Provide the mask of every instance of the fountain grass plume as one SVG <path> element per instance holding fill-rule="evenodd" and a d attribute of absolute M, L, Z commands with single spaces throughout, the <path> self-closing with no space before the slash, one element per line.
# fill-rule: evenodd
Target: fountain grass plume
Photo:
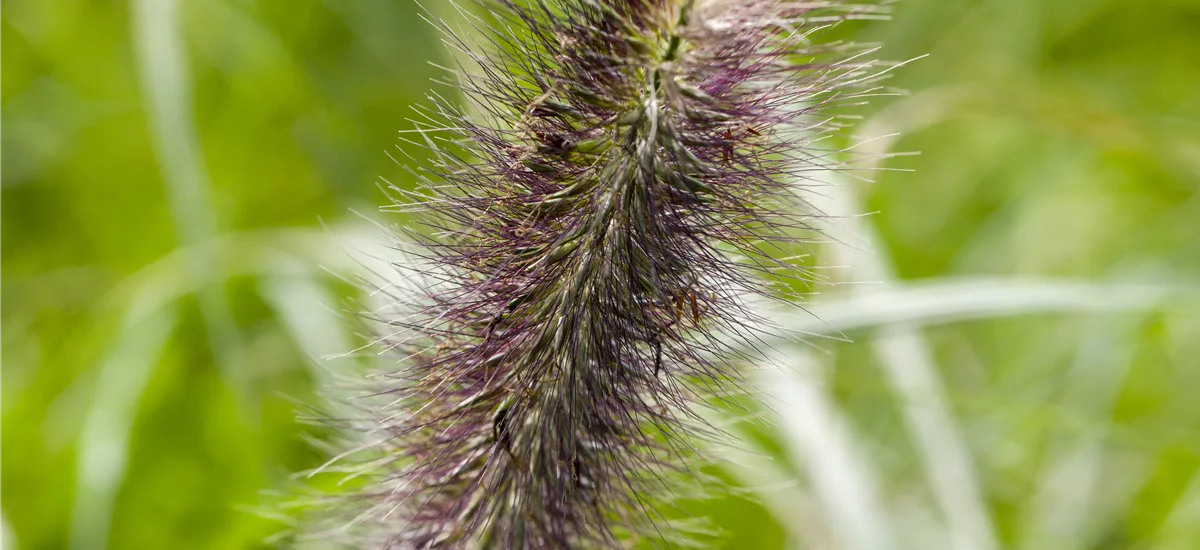
<path fill-rule="evenodd" d="M 358 547 L 415 548 L 548 548 L 620 546 L 635 537 L 664 543 L 675 535 L 653 504 L 689 476 L 696 438 L 708 432 L 694 409 L 709 396 L 738 390 L 737 369 L 767 322 L 746 307 L 754 295 L 783 300 L 808 274 L 789 260 L 814 233 L 817 213 L 803 199 L 805 183 L 836 166 L 833 147 L 817 143 L 842 126 L 832 110 L 861 100 L 876 72 L 865 47 L 816 41 L 820 31 L 845 18 L 870 17 L 877 8 L 829 1 L 710 0 L 497 0 L 472 19 L 482 47 L 438 22 L 468 66 L 452 72 L 469 106 L 460 110 L 440 100 L 419 131 L 433 158 L 415 170 L 425 185 L 415 193 L 402 193 L 396 209 L 413 212 L 423 227 L 408 234 L 423 274 L 419 296 L 396 295 L 398 306 L 376 316 L 390 329 L 380 343 L 399 354 L 399 366 L 374 376 L 364 421 L 350 423 L 367 443 L 341 461 L 361 479 L 359 491 L 341 500 L 355 518 L 340 530 Z"/>

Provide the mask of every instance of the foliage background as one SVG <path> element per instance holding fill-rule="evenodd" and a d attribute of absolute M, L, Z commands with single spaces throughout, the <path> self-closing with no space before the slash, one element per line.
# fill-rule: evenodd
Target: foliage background
<path fill-rule="evenodd" d="M 858 314 L 846 331 L 857 343 L 821 339 L 819 351 L 792 350 L 802 374 L 774 386 L 779 421 L 741 426 L 758 455 L 741 457 L 723 471 L 732 485 L 708 500 L 679 503 L 683 513 L 707 516 L 720 531 L 707 545 L 730 548 L 1197 548 L 1200 540 L 1200 314 L 1193 291 L 1200 275 L 1200 3 L 1193 0 L 907 0 L 893 5 L 893 21 L 847 24 L 833 34 L 884 44 L 880 57 L 903 60 L 929 53 L 889 81 L 909 94 L 878 99 L 862 110 L 864 135 L 904 134 L 870 147 L 923 153 L 894 159 L 870 182 L 845 180 L 866 217 L 853 233 L 875 237 L 869 256 L 829 252 L 830 259 L 862 260 L 833 278 L 889 284 L 825 288 L 817 300 L 835 317 Z M 413 183 L 385 152 L 404 146 L 397 138 L 449 56 L 411 0 L 5 0 L 0 14 L 2 59 L 2 469 L 4 546 L 25 549 L 257 548 L 288 522 L 255 511 L 279 500 L 264 492 L 288 487 L 290 476 L 325 460 L 302 436 L 323 433 L 295 421 L 296 400 L 311 402 L 332 371 L 351 372 L 367 358 L 319 359 L 355 347 L 356 327 L 342 317 L 355 287 L 335 276 L 362 270 L 341 249 L 378 250 L 382 232 L 367 221 L 404 222 L 378 210 L 381 178 L 403 187 Z M 925 306 L 944 322 L 894 321 Z M 973 300 L 1006 315 L 956 315 Z M 451 6 L 437 1 L 431 10 L 452 17 Z M 889 295 L 902 307 L 883 314 Z"/>

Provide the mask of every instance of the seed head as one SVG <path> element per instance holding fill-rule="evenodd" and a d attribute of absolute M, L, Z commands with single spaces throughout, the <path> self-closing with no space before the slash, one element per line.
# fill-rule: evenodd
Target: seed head
<path fill-rule="evenodd" d="M 815 213 L 796 190 L 815 173 L 833 168 L 832 151 L 816 142 L 839 128 L 830 108 L 861 96 L 873 64 L 858 60 L 863 48 L 813 43 L 818 31 L 841 19 L 872 13 L 869 8 L 826 1 L 722 0 L 499 0 L 475 23 L 484 48 L 448 32 L 451 42 L 476 66 L 453 72 L 470 107 L 460 110 L 440 101 L 420 130 L 436 160 L 418 170 L 426 191 L 405 196 L 398 208 L 416 211 L 427 230 L 414 232 L 425 282 L 420 297 L 399 296 L 404 312 L 380 316 L 390 329 L 383 342 L 401 355 L 399 368 L 381 373 L 364 429 L 369 445 L 349 459 L 366 482 L 345 504 L 357 508 L 351 532 L 357 544 L 404 548 L 551 548 L 613 546 L 630 537 L 671 538 L 651 504 L 686 467 L 701 423 L 692 411 L 707 396 L 737 388 L 736 366 L 765 324 L 745 307 L 756 294 L 778 299 L 805 273 L 787 260 L 811 233 Z"/>

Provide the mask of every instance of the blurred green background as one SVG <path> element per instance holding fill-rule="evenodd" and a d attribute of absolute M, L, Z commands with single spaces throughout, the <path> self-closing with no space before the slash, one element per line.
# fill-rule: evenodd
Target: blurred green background
<path fill-rule="evenodd" d="M 1195 0 L 906 0 L 893 5 L 893 21 L 846 24 L 837 35 L 884 44 L 879 57 L 896 60 L 931 54 L 897 72 L 888 84 L 908 91 L 861 108 L 863 137 L 903 133 L 865 146 L 870 152 L 920 151 L 891 161 L 870 182 L 846 179 L 830 210 L 878 213 L 847 225 L 852 236 L 873 238 L 872 254 L 830 250 L 829 263 L 851 263 L 832 278 L 878 284 L 825 288 L 814 306 L 857 343 L 828 339 L 785 353 L 796 369 L 762 385 L 777 421 L 734 425 L 749 441 L 723 472 L 732 485 L 710 499 L 680 504 L 687 513 L 708 516 L 721 534 L 707 539 L 712 548 L 1200 549 L 1200 311 L 1193 290 L 1200 278 L 1200 3 Z M 333 371 L 352 373 L 370 358 L 320 359 L 356 347 L 358 327 L 344 318 L 360 253 L 387 239 L 370 221 L 404 223 L 379 211 L 381 178 L 406 188 L 413 182 L 393 161 L 399 137 L 449 56 L 412 0 L 4 0 L 2 12 L 2 468 L 4 547 L 26 549 L 259 548 L 290 523 L 297 512 L 273 507 L 294 473 L 325 461 L 305 438 L 329 435 L 295 420 L 296 401 L 312 402 Z M 435 0 L 430 10 L 451 17 L 452 8 Z"/>

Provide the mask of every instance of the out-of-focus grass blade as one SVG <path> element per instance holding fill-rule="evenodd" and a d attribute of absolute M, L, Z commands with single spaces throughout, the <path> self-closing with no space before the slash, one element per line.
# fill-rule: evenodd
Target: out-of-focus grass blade
<path fill-rule="evenodd" d="M 1109 311 L 1141 311 L 1168 306 L 1178 301 L 1200 301 L 1200 290 L 1174 285 L 1139 282 L 1100 282 L 1065 279 L 1005 278 L 979 277 L 975 278 L 936 279 L 871 286 L 856 294 L 809 306 L 803 311 L 785 311 L 773 316 L 783 328 L 814 335 L 834 335 L 838 333 L 872 329 L 899 324 L 929 326 L 976 320 L 1015 316 L 1064 313 L 1091 313 Z"/>
<path fill-rule="evenodd" d="M 74 550 L 102 549 L 106 547 L 114 500 L 124 479 L 130 435 L 141 396 L 177 322 L 177 311 L 173 306 L 140 318 L 127 318 L 111 350 L 100 365 L 94 392 L 80 437 L 77 464 L 75 499 L 71 527 L 70 547 Z"/>
<path fill-rule="evenodd" d="M 901 399 L 901 408 L 920 454 L 927 478 L 946 518 L 952 547 L 962 550 L 988 550 L 996 547 L 988 513 L 981 494 L 970 455 L 958 432 L 957 424 L 944 396 L 944 388 L 935 368 L 932 352 L 917 328 L 906 324 L 895 324 L 883 328 L 875 335 L 872 345 L 890 383 Z"/>
<path fill-rule="evenodd" d="M 336 354 L 344 353 L 353 348 L 347 332 L 347 321 L 330 309 L 336 302 L 335 297 L 320 283 L 297 266 L 296 270 L 291 272 L 281 269 L 279 273 L 264 277 L 259 286 L 261 295 L 275 312 L 278 319 L 300 351 L 305 355 L 312 370 L 314 384 L 322 388 L 329 388 L 333 377 L 324 366 L 324 359 Z"/>
<path fill-rule="evenodd" d="M 808 353 L 796 348 L 775 356 L 761 371 L 762 378 L 758 389 L 764 399 L 779 415 L 779 423 L 789 451 L 799 462 L 822 505 L 822 511 L 842 548 L 857 550 L 878 550 L 892 548 L 894 543 L 887 514 L 880 501 L 877 477 L 856 443 L 848 422 L 839 412 L 823 387 L 824 378 L 819 371 L 819 366 Z M 780 517 L 780 524 L 795 522 L 794 517 Z"/>
<path fill-rule="evenodd" d="M 15 535 L 10 527 L 7 517 L 0 513 L 0 550 L 6 548 L 13 549 L 17 548 L 17 543 Z"/>
<path fill-rule="evenodd" d="M 961 279 L 941 279 L 873 287 L 868 291 L 808 307 L 805 311 L 776 312 L 765 316 L 776 320 L 783 329 L 806 335 L 836 335 L 840 333 L 882 329 L 899 324 L 915 327 L 1012 316 L 1106 311 L 1115 312 L 1138 312 L 1158 308 L 1200 295 L 1182 287 L 1137 283 L 1099 283 L 1062 279 L 965 278 Z M 778 433 L 792 441 L 810 441 L 816 430 L 847 431 L 836 406 L 821 391 L 819 377 L 767 367 L 774 375 L 760 384 L 760 390 L 784 418 L 779 423 Z M 843 445 L 828 437 L 817 444 L 804 446 L 800 456 L 816 453 L 823 459 L 803 464 L 810 476 L 828 476 L 817 464 L 837 466 L 842 459 L 830 455 L 856 455 L 858 451 L 848 449 L 834 450 Z M 764 476 L 776 476 L 775 483 L 789 482 L 788 472 L 775 468 L 759 468 L 763 475 L 742 479 L 747 488 L 766 484 Z M 773 512 L 785 514 L 778 518 L 781 525 L 794 525 L 786 506 L 770 505 L 770 501 L 780 501 L 778 496 L 760 494 Z M 928 525 L 919 535 L 923 539 L 945 543 L 945 535 L 934 525 Z M 804 349 L 781 342 L 773 342 L 777 346 L 798 357 L 807 353 Z M 840 476 L 871 475 L 858 468 L 844 468 Z M 901 521 L 896 513 L 890 520 L 875 519 L 876 524 Z M 888 350 L 908 360 L 908 350 Z M 838 510 L 821 498 L 827 510 Z M 779 388 L 792 388 L 783 395 Z M 808 412 L 798 413 L 797 406 Z"/>
<path fill-rule="evenodd" d="M 193 246 L 211 241 L 216 232 L 209 195 L 209 184 L 192 115 L 192 94 L 178 3 L 174 0 L 133 0 L 133 41 L 148 116 L 160 166 L 164 176 L 172 217 L 180 244 L 189 252 L 187 277 L 207 282 L 210 273 L 219 271 L 214 255 L 204 246 Z M 235 364 L 237 352 L 241 347 L 239 334 L 220 286 L 202 282 L 199 287 L 197 297 L 217 367 L 243 405 L 251 403 L 248 378 L 253 373 Z"/>
<path fill-rule="evenodd" d="M 770 511 L 779 526 L 788 534 L 794 544 L 800 544 L 802 548 L 819 549 L 840 548 L 835 544 L 833 535 L 823 521 L 820 504 L 801 486 L 794 472 L 786 468 L 739 426 L 735 424 L 724 429 L 739 438 L 738 445 L 713 445 L 709 452 L 724 462 L 724 469 L 739 485 L 752 491 L 757 495 L 765 508 Z M 703 410 L 702 414 L 711 413 L 715 422 L 715 411 Z"/>
<path fill-rule="evenodd" d="M 1106 512 L 1112 512 L 1112 503 L 1096 502 L 1095 490 L 1102 472 L 1111 409 L 1133 360 L 1136 346 L 1133 334 L 1142 320 L 1142 316 L 1126 316 L 1121 318 L 1103 318 L 1093 322 L 1066 380 L 1067 393 L 1059 401 L 1061 406 L 1088 424 L 1082 433 L 1058 433 L 1050 436 L 1036 492 L 1026 510 L 1025 531 L 1021 540 L 1021 548 L 1028 550 L 1051 548 L 1066 550 L 1092 547 L 1114 521 Z M 1127 477 L 1133 477 L 1134 472 L 1127 472 Z"/>
<path fill-rule="evenodd" d="M 1157 543 L 1155 547 L 1164 550 L 1193 550 L 1200 537 L 1200 472 L 1193 474 L 1186 488 L 1174 507 L 1156 533 L 1155 538 Z"/>
<path fill-rule="evenodd" d="M 849 265 L 852 280 L 876 285 L 851 286 L 850 298 L 842 302 L 810 307 L 806 315 L 797 313 L 779 318 L 781 327 L 802 334 L 838 334 L 855 329 L 876 328 L 871 345 L 891 386 L 901 399 L 901 409 L 922 460 L 926 476 L 950 531 L 951 547 L 964 550 L 991 550 L 998 546 L 985 500 L 980 489 L 971 456 L 958 430 L 929 347 L 918 327 L 923 324 L 1062 310 L 1139 309 L 1161 304 L 1168 296 L 1179 295 L 1180 289 L 1144 285 L 1112 286 L 1082 283 L 1070 284 L 1033 284 L 1004 281 L 961 281 L 954 285 L 928 287 L 924 295 L 902 296 L 895 292 L 896 277 L 874 228 L 856 215 L 862 208 L 849 182 L 843 181 L 814 199 L 817 209 L 834 216 L 827 231 L 836 240 L 845 243 L 866 241 L 876 248 L 872 254 L 844 245 L 833 247 L 839 265 Z"/>
<path fill-rule="evenodd" d="M 312 229 L 276 230 L 225 234 L 209 242 L 197 244 L 195 248 L 207 248 L 216 260 L 221 270 L 204 273 L 204 278 L 188 276 L 193 248 L 180 248 L 152 263 L 125 279 L 105 298 L 103 306 L 115 310 L 125 308 L 148 315 L 185 295 L 198 291 L 204 284 L 220 284 L 232 277 L 249 275 L 258 276 L 276 273 L 295 273 L 296 265 L 302 263 L 307 266 L 324 266 L 335 272 L 350 271 L 360 266 L 336 244 L 335 238 L 355 244 L 364 240 L 362 234 L 371 230 L 351 226 L 336 228 L 330 232 Z"/>
<path fill-rule="evenodd" d="M 872 346 L 887 379 L 900 399 L 903 417 L 912 435 L 928 481 L 947 525 L 951 548 L 962 550 L 991 550 L 997 547 L 993 526 L 981 492 L 970 454 L 960 435 L 935 366 L 932 352 L 917 326 L 905 323 L 889 323 L 881 329 Z M 838 265 L 849 265 L 852 281 L 886 284 L 895 280 L 890 258 L 874 228 L 857 215 L 864 210 L 849 182 L 832 173 L 833 181 L 843 180 L 817 199 L 820 211 L 838 217 L 828 230 L 831 237 L 846 244 L 861 238 L 876 248 L 873 254 L 844 245 L 832 247 Z M 852 291 L 863 295 L 865 287 L 855 286 Z"/>

